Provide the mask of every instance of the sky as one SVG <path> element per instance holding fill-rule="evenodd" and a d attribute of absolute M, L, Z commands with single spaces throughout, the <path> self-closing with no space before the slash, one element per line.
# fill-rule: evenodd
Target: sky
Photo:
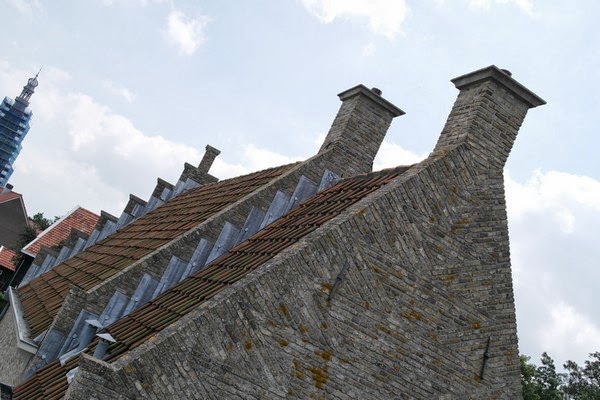
<path fill-rule="evenodd" d="M 539 0 L 248 0 L 244 1 L 172 0 L 0 0 L 0 96 L 16 97 L 29 77 L 43 67 L 31 105 L 34 116 L 10 182 L 24 196 L 28 212 L 60 217 L 79 204 L 95 212 L 103 210 L 119 216 L 131 194 L 148 199 L 159 177 L 175 183 L 186 161 L 198 165 L 207 143 L 221 150 L 210 172 L 221 179 L 315 155 L 340 105 L 336 94 L 360 83 L 383 90 L 383 96 L 407 113 L 394 120 L 377 157 L 374 169 L 416 162 L 426 157 L 433 148 L 458 92 L 449 79 L 492 64 L 512 71 L 513 77 L 549 103 L 529 111 L 506 167 L 505 178 L 520 351 L 537 359 L 545 350 L 560 364 L 569 359 L 582 363 L 590 352 L 600 351 L 600 247 L 598 243 L 600 220 L 600 167 L 596 121 L 600 104 L 600 51 L 597 24 L 600 2 Z"/>

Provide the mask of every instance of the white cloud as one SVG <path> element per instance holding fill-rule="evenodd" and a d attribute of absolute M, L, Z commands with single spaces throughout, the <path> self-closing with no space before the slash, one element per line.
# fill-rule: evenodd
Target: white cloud
<path fill-rule="evenodd" d="M 249 144 L 244 148 L 242 157 L 238 163 L 229 163 L 219 158 L 216 159 L 211 169 L 211 174 L 223 178 L 232 177 L 276 166 L 283 165 L 306 159 L 307 157 L 303 155 L 295 156 L 288 156 L 271 151 L 271 150 L 259 148 L 253 144 Z"/>
<path fill-rule="evenodd" d="M 102 209 L 107 210 L 118 216 L 120 211 L 124 208 L 128 199 L 125 194 L 113 185 L 111 181 L 102 177 L 102 171 L 92 165 L 73 160 L 70 153 L 54 149 L 50 152 L 46 149 L 35 145 L 29 147 L 20 155 L 15 164 L 19 192 L 23 191 L 28 213 L 44 212 L 48 216 L 61 216 L 76 205 L 80 205 L 92 211 L 97 212 Z M 30 193 L 44 193 L 44 199 L 40 202 L 26 195 Z"/>
<path fill-rule="evenodd" d="M 469 6 L 475 8 L 486 9 L 486 10 L 491 8 L 492 4 L 513 4 L 519 8 L 520 10 L 529 15 L 534 15 L 534 9 L 532 0 L 469 0 Z"/>
<path fill-rule="evenodd" d="M 600 329 L 598 325 L 591 321 L 590 317 L 579 312 L 570 305 L 563 302 L 560 302 L 550 308 L 550 318 L 547 323 L 539 327 L 537 333 L 544 348 L 553 349 L 554 357 L 559 360 L 561 360 L 559 365 L 568 359 L 575 357 L 580 359 L 586 358 L 589 353 L 596 351 L 600 348 Z"/>
<path fill-rule="evenodd" d="M 397 144 L 388 142 L 384 140 L 374 161 L 374 165 L 373 170 L 380 170 L 386 168 L 395 167 L 401 165 L 410 165 L 421 161 L 427 157 L 427 154 L 417 154 L 409 150 L 405 149 L 401 146 Z"/>
<path fill-rule="evenodd" d="M 572 233 L 577 222 L 574 210 L 583 207 L 600 212 L 600 183 L 592 178 L 555 171 L 550 171 L 546 173 L 536 170 L 528 182 L 520 184 L 512 180 L 507 172 L 506 177 L 506 183 L 508 202 L 507 207 L 511 216 L 515 220 L 522 218 L 532 213 L 544 213 L 557 223 L 565 233 Z"/>
<path fill-rule="evenodd" d="M 199 48 L 199 46 L 206 42 L 205 29 L 211 19 L 206 16 L 200 16 L 195 18 L 185 15 L 182 11 L 174 10 L 169 13 L 167 20 L 167 29 L 166 33 L 169 40 L 176 45 L 181 53 L 190 56 Z"/>
<path fill-rule="evenodd" d="M 110 80 L 104 80 L 102 83 L 103 87 L 113 94 L 122 98 L 129 103 L 132 103 L 135 99 L 136 95 L 130 90 L 124 86 L 113 82 Z"/>
<path fill-rule="evenodd" d="M 597 244 L 598 228 L 600 221 L 600 182 L 590 177 L 555 171 L 543 172 L 537 169 L 525 183 L 514 181 L 507 172 L 505 180 L 511 251 L 520 345 L 520 351 L 536 357 L 546 350 L 560 365 L 568 359 L 581 363 L 589 353 L 598 349 L 600 342 L 600 316 L 597 312 L 597 305 L 600 301 L 600 292 L 597 287 L 600 280 L 600 271 L 597 267 L 597 261 L 600 257 L 600 248 Z"/>
<path fill-rule="evenodd" d="M 309 12 L 320 20 L 325 23 L 330 23 L 337 19 L 353 19 L 366 20 L 368 28 L 373 32 L 377 34 L 382 35 L 389 39 L 393 39 L 397 34 L 401 32 L 401 26 L 408 14 L 409 10 L 404 0 L 302 0 L 302 3 Z"/>
<path fill-rule="evenodd" d="M 146 6 L 149 4 L 156 4 L 165 3 L 170 0 L 103 0 L 102 3 L 107 6 L 111 6 L 116 3 L 122 3 L 138 5 L 142 6 Z"/>
<path fill-rule="evenodd" d="M 368 57 L 373 56 L 376 50 L 376 45 L 373 43 L 369 43 L 362 47 L 362 52 L 361 52 L 363 57 Z"/>
<path fill-rule="evenodd" d="M 29 17 L 33 16 L 34 13 L 39 12 L 43 10 L 40 0 L 6 0 L 6 2 L 20 13 L 25 16 Z"/>

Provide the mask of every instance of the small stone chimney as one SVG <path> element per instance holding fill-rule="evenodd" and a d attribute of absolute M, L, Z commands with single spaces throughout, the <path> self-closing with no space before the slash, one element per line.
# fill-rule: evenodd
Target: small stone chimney
<path fill-rule="evenodd" d="M 205 149 L 205 153 L 198 167 L 199 172 L 202 172 L 207 174 L 211 167 L 215 159 L 220 153 L 221 151 L 209 145 L 207 145 Z"/>
<path fill-rule="evenodd" d="M 503 168 L 528 109 L 545 104 L 545 101 L 526 88 L 514 79 L 509 71 L 500 69 L 493 65 L 464 75 L 451 80 L 460 92 L 434 150 L 434 154 L 461 144 L 468 144 L 472 152 L 482 165 Z"/>
<path fill-rule="evenodd" d="M 3 194 L 9 193 L 12 192 L 13 186 L 14 185 L 10 184 L 7 183 L 4 188 L 3 187 L 0 193 Z"/>
<path fill-rule="evenodd" d="M 208 173 L 216 157 L 220 154 L 220 150 L 216 149 L 208 144 L 205 149 L 205 153 L 198 167 L 196 167 L 188 163 L 184 163 L 184 169 L 178 180 L 185 182 L 187 179 L 191 179 L 200 184 L 205 184 L 218 181 L 218 179 Z"/>
<path fill-rule="evenodd" d="M 383 98 L 379 89 L 375 88 L 370 90 L 363 85 L 359 85 L 337 95 L 342 102 L 340 109 L 318 154 L 331 150 L 339 152 L 341 160 L 352 167 L 348 170 L 353 174 L 366 173 L 371 171 L 373 162 L 393 118 L 405 114 L 402 110 Z"/>

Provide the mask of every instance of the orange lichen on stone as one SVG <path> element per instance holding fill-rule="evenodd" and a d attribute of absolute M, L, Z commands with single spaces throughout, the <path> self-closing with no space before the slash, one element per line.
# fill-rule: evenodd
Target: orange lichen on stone
<path fill-rule="evenodd" d="M 279 305 L 279 312 L 284 315 L 287 316 L 289 315 L 289 312 L 285 304 L 281 303 Z"/>
<path fill-rule="evenodd" d="M 422 320 L 423 318 L 421 314 L 413 310 L 410 310 L 406 312 L 401 314 L 404 317 L 410 320 Z"/>
<path fill-rule="evenodd" d="M 326 365 L 322 367 L 324 368 L 317 368 L 313 367 L 309 368 L 309 370 L 312 374 L 312 378 L 315 383 L 315 387 L 318 389 L 322 389 L 325 384 L 327 383 L 329 375 L 328 374 L 328 366 Z"/>

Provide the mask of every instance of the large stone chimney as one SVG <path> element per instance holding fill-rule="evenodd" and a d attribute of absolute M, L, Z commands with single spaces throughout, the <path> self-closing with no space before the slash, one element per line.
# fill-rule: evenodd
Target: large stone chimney
<path fill-rule="evenodd" d="M 337 95 L 342 102 L 340 109 L 319 152 L 320 154 L 331 149 L 339 153 L 339 158 L 350 168 L 346 171 L 353 174 L 371 172 L 372 164 L 393 118 L 405 114 L 402 110 L 383 98 L 379 89 L 374 88 L 370 90 L 363 85 L 359 85 Z"/>
<path fill-rule="evenodd" d="M 512 78 L 509 71 L 500 69 L 493 65 L 458 77 L 452 80 L 456 87 L 460 92 L 434 150 L 434 154 L 459 144 L 468 144 L 476 158 L 484 165 L 502 168 L 506 161 L 528 109 L 545 104 L 545 101 Z"/>

